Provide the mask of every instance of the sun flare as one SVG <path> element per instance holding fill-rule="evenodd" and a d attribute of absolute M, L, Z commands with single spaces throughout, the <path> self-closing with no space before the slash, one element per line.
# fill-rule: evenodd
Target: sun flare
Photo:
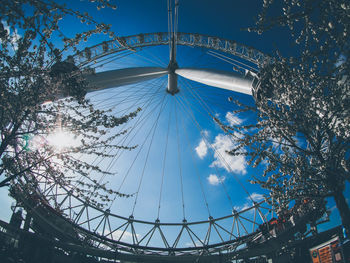
<path fill-rule="evenodd" d="M 62 130 L 58 130 L 48 136 L 47 139 L 48 144 L 60 151 L 71 147 L 77 147 L 79 144 L 79 142 L 75 135 L 70 132 Z"/>

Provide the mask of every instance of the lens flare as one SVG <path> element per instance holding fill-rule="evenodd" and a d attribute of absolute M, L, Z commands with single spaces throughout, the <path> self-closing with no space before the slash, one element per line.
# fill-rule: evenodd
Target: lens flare
<path fill-rule="evenodd" d="M 62 130 L 58 130 L 53 133 L 49 135 L 48 134 L 47 140 L 48 144 L 55 148 L 56 150 L 61 151 L 68 148 L 72 147 L 76 147 L 79 145 L 79 141 L 74 134 L 71 133 L 67 131 Z"/>

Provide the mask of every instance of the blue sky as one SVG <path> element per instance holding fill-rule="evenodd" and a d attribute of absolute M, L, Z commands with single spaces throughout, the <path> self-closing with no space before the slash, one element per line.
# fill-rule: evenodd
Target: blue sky
<path fill-rule="evenodd" d="M 209 214 L 205 205 L 206 198 L 210 209 L 210 214 L 216 217 L 230 214 L 232 208 L 239 210 L 251 204 L 243 187 L 257 200 L 261 200 L 261 195 L 266 193 L 257 186 L 248 184 L 250 176 L 260 172 L 247 166 L 246 161 L 243 157 L 229 157 L 224 152 L 234 146 L 234 142 L 229 136 L 225 135 L 206 113 L 204 108 L 194 100 L 190 90 L 194 90 L 215 115 L 225 123 L 246 121 L 249 116 L 234 116 L 230 112 L 232 105 L 227 98 L 231 96 L 249 103 L 255 103 L 250 96 L 219 90 L 179 78 L 180 93 L 174 96 L 165 93 L 166 77 L 121 89 L 104 91 L 89 95 L 93 100 L 102 101 L 104 105 L 112 105 L 116 114 L 126 113 L 140 105 L 143 111 L 139 118 L 129 123 L 126 127 L 133 129 L 129 138 L 135 135 L 132 141 L 127 138 L 125 144 L 139 146 L 135 151 L 123 153 L 117 161 L 113 161 L 110 170 L 117 175 L 104 178 L 104 182 L 108 181 L 109 186 L 129 194 L 137 192 L 139 182 L 143 178 L 135 210 L 136 217 L 154 222 L 158 215 L 159 196 L 161 207 L 159 218 L 164 221 L 179 221 L 183 219 L 182 208 L 181 179 L 183 186 L 186 219 L 191 220 L 206 220 Z M 286 55 L 297 50 L 291 43 L 288 32 L 280 29 L 260 35 L 241 30 L 253 25 L 261 6 L 261 1 L 203 0 L 181 0 L 179 10 L 179 31 L 184 32 L 205 34 L 233 40 L 270 54 L 277 49 Z M 91 12 L 97 20 L 112 24 L 112 29 L 120 36 L 152 32 L 164 32 L 168 31 L 166 0 L 117 0 L 118 10 L 95 11 L 90 3 L 83 1 L 74 1 L 70 6 Z M 168 47 L 146 49 L 137 55 L 129 56 L 107 65 L 98 70 L 106 70 L 125 67 L 142 66 L 158 66 L 158 60 L 166 66 L 168 62 Z M 178 65 L 231 70 L 232 66 L 207 54 L 205 50 L 178 47 Z M 128 218 L 131 213 L 135 198 L 123 199 L 116 198 L 111 210 Z M 8 218 L 8 214 L 3 207 L 8 207 L 11 201 L 6 198 L 6 192 L 1 188 L 0 193 L 1 218 Z M 62 28 L 80 29 L 68 19 L 62 22 Z M 337 210 L 332 208 L 332 223 L 327 226 L 340 223 Z M 95 36 L 88 44 L 95 44 L 107 38 Z M 152 126 L 156 122 L 157 128 L 152 142 Z M 132 100 L 122 104 L 124 96 L 129 98 L 133 94 Z M 165 105 L 158 118 L 161 102 Z M 134 165 L 132 164 L 139 149 L 140 153 Z M 101 163 L 106 167 L 111 163 L 106 160 Z M 333 207 L 335 202 L 330 201 L 328 206 Z M 144 116 L 148 116 L 145 122 L 141 121 Z M 139 119 L 141 124 L 135 125 Z M 134 105 L 136 99 L 139 103 Z M 229 198 L 233 201 L 231 206 Z M 148 149 L 150 153 L 147 158 Z"/>

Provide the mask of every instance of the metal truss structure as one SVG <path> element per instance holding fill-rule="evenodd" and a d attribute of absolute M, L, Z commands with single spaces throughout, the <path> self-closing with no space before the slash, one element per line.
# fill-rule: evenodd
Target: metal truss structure
<path fill-rule="evenodd" d="M 100 258 L 115 259 L 123 259 L 134 262 L 141 260 L 143 262 L 197 262 L 198 258 L 202 262 L 215 262 L 224 259 L 229 260 L 242 257 L 239 254 L 246 255 L 247 243 L 252 242 L 257 236 L 261 235 L 259 225 L 267 220 L 268 213 L 273 212 L 265 206 L 265 201 L 259 202 L 250 207 L 222 218 L 210 218 L 205 221 L 173 223 L 159 222 L 150 222 L 129 218 L 122 217 L 107 211 L 96 208 L 68 192 L 64 194 L 58 194 L 60 186 L 39 181 L 39 184 L 45 184 L 43 191 L 39 192 L 27 184 L 13 188 L 18 202 L 25 207 L 26 211 L 33 217 L 41 232 L 47 233 L 59 240 L 82 246 L 89 250 L 98 251 Z M 192 243 L 185 247 L 178 246 L 185 235 L 189 237 Z M 132 243 L 126 243 L 120 240 L 127 232 L 132 233 Z M 177 230 L 175 238 L 171 238 L 166 235 L 169 228 Z M 141 225 L 146 227 L 146 234 L 140 236 L 137 231 Z M 220 241 L 215 240 L 214 236 L 219 237 Z M 150 246 L 156 242 L 159 246 Z M 80 204 L 72 205 L 78 201 Z M 202 232 L 203 227 L 207 230 Z M 157 240 L 159 236 L 161 241 Z"/>
<path fill-rule="evenodd" d="M 171 38 L 168 32 L 158 32 L 154 33 L 148 33 L 122 37 L 115 40 L 108 41 L 85 49 L 82 51 L 77 53 L 73 56 L 75 64 L 80 67 L 83 67 L 92 62 L 112 54 L 128 50 L 131 51 L 135 51 L 141 48 L 150 46 L 169 45 Z M 202 48 L 219 51 L 228 54 L 236 56 L 259 66 L 259 67 L 266 63 L 270 63 L 270 58 L 265 54 L 253 48 L 236 42 L 237 41 L 224 39 L 218 37 L 199 34 L 177 32 L 175 36 L 177 45 L 189 46 L 191 47 Z"/>
<path fill-rule="evenodd" d="M 212 262 L 217 261 L 221 258 L 232 259 L 236 258 L 239 252 L 247 248 L 247 244 L 260 234 L 259 226 L 266 223 L 274 216 L 274 212 L 266 200 L 258 202 L 252 202 L 251 206 L 238 211 L 233 210 L 231 214 L 217 218 L 210 217 L 206 220 L 199 221 L 163 222 L 158 219 L 152 222 L 138 219 L 132 216 L 124 217 L 114 213 L 108 209 L 104 210 L 80 198 L 74 189 L 69 189 L 55 181 L 49 181 L 46 176 L 35 178 L 35 184 L 20 182 L 14 187 L 17 199 L 47 232 L 55 233 L 55 237 L 61 240 L 68 240 L 74 243 L 88 245 L 90 249 L 97 250 L 101 257 L 118 259 L 123 258 L 132 261 L 176 261 L 192 262 L 200 259 L 204 262 Z M 160 32 L 123 37 L 87 48 L 73 56 L 74 64 L 82 69 L 87 68 L 95 62 L 107 58 L 113 54 L 124 51 L 135 52 L 145 47 L 167 45 L 176 38 L 176 45 L 181 45 L 218 51 L 234 56 L 259 68 L 271 59 L 259 51 L 233 41 L 205 35 L 186 33 L 176 33 L 172 35 Z M 169 78 L 178 69 L 169 67 Z M 123 241 L 127 235 L 129 242 Z"/>

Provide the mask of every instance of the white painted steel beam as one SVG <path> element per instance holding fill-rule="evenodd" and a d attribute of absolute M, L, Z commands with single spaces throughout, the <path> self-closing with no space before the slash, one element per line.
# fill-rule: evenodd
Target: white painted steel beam
<path fill-rule="evenodd" d="M 121 86 L 137 83 L 148 80 L 160 77 L 168 74 L 168 68 L 152 67 L 136 67 L 134 68 L 127 68 L 108 71 L 96 73 L 89 75 L 85 76 L 85 78 L 88 82 L 90 87 L 87 92 L 106 89 Z"/>
<path fill-rule="evenodd" d="M 252 95 L 252 84 L 253 80 L 252 77 L 245 77 L 239 74 L 232 72 L 222 71 L 210 69 L 181 68 L 175 70 L 175 73 L 185 78 L 207 85 L 219 88 L 233 91 L 250 95 Z"/>

